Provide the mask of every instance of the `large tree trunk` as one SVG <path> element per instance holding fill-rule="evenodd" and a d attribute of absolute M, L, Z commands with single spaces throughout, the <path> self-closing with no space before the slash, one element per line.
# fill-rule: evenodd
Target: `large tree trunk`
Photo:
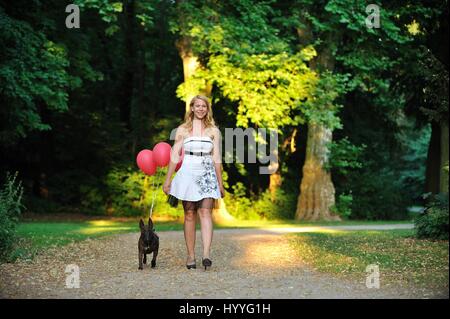
<path fill-rule="evenodd" d="M 440 193 L 448 193 L 449 191 L 448 179 L 449 175 L 448 171 L 449 161 L 449 129 L 447 120 L 443 120 L 440 124 L 440 152 L 439 181 L 439 189 Z M 447 170 L 444 168 L 447 167 Z"/>
<path fill-rule="evenodd" d="M 430 193 L 435 194 L 439 193 L 439 179 L 441 167 L 440 162 L 440 150 L 441 146 L 440 141 L 441 132 L 440 127 L 438 123 L 432 120 L 431 125 L 432 130 L 429 144 L 428 149 L 426 165 L 425 193 Z"/>
<path fill-rule="evenodd" d="M 181 58 L 183 62 L 184 79 L 185 83 L 201 66 L 198 60 L 197 56 L 194 55 L 191 44 L 191 39 L 187 37 L 181 37 L 176 43 L 177 48 L 179 52 Z M 213 210 L 212 214 L 214 222 L 219 223 L 225 223 L 234 220 L 234 217 L 230 215 L 226 208 L 226 204 L 222 198 L 218 200 L 218 206 Z M 189 110 L 189 105 L 190 101 L 195 95 L 200 94 L 204 95 L 210 98 L 212 90 L 212 86 L 209 84 L 199 92 L 188 92 L 186 98 L 186 112 L 190 111 Z"/>
<path fill-rule="evenodd" d="M 183 65 L 184 78 L 184 82 L 187 82 L 189 78 L 193 75 L 200 66 L 197 56 L 194 55 L 192 51 L 190 38 L 185 36 L 176 41 L 176 45 L 178 49 L 180 57 L 181 57 Z M 196 94 L 195 92 L 187 92 L 186 101 L 186 112 L 190 111 L 189 110 L 189 104 L 191 100 Z"/>
<path fill-rule="evenodd" d="M 341 220 L 341 218 L 331 213 L 330 209 L 335 203 L 335 189 L 331 179 L 331 173 L 325 170 L 324 166 L 328 161 L 328 151 L 327 144 L 332 142 L 332 130 L 321 124 L 313 123 L 308 123 L 306 155 L 305 162 L 303 168 L 303 177 L 300 186 L 300 191 L 295 218 L 298 220 Z M 334 71 L 335 61 L 331 48 L 331 43 L 338 43 L 338 38 L 342 35 L 332 32 L 327 35 L 325 43 L 330 43 L 321 49 L 316 58 L 310 61 L 310 68 L 319 74 L 324 71 Z M 303 20 L 305 27 L 301 29 L 297 29 L 300 45 L 310 44 L 313 39 L 312 27 L 309 22 Z"/>
<path fill-rule="evenodd" d="M 297 210 L 295 217 L 300 220 L 340 220 L 339 216 L 333 215 L 330 211 L 330 207 L 335 204 L 335 189 L 331 179 L 331 174 L 323 168 L 328 159 L 328 152 L 327 143 L 331 142 L 332 138 L 332 131 L 320 124 L 308 123 L 308 134 L 306 150 L 306 157 L 303 169 L 303 176 L 300 187 L 300 194 L 298 198 Z"/>
<path fill-rule="evenodd" d="M 177 40 L 176 45 L 183 63 L 184 81 L 186 82 L 194 75 L 197 70 L 201 68 L 201 65 L 199 61 L 197 55 L 196 57 L 192 50 L 191 38 L 184 36 Z M 209 84 L 204 88 L 199 91 L 201 92 L 192 92 L 188 91 L 186 95 L 186 112 L 190 111 L 189 110 L 189 104 L 191 100 L 195 95 L 200 94 L 207 96 L 209 96 L 212 90 L 212 86 Z"/>

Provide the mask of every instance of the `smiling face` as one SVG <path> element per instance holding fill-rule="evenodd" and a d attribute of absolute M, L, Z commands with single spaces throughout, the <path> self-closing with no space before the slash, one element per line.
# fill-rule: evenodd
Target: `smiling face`
<path fill-rule="evenodd" d="M 192 107 L 191 108 L 191 109 L 194 114 L 194 118 L 201 119 L 205 118 L 208 112 L 208 108 L 206 102 L 200 99 L 196 99 L 194 102 Z"/>

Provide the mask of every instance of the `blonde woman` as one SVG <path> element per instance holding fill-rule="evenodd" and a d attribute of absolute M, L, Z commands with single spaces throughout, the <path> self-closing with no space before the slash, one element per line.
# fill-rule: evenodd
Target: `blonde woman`
<path fill-rule="evenodd" d="M 197 213 L 200 219 L 203 248 L 202 264 L 205 270 L 212 265 L 210 251 L 213 234 L 212 209 L 216 207 L 218 199 L 224 197 L 224 191 L 222 178 L 221 155 L 220 151 L 221 139 L 220 131 L 215 124 L 210 103 L 207 97 L 198 94 L 190 102 L 190 108 L 185 117 L 184 123 L 177 128 L 174 144 L 172 148 L 171 160 L 163 187 L 163 191 L 168 195 L 168 202 L 175 207 L 181 199 L 184 212 L 184 235 L 186 243 L 187 253 L 186 267 L 191 270 L 196 268 L 195 250 L 196 222 Z M 182 165 L 172 180 L 171 178 L 179 161 L 180 148 L 184 148 L 184 157 Z"/>

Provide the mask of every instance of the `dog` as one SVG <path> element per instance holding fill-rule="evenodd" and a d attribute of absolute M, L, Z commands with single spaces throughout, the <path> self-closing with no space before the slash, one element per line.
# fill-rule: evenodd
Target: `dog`
<path fill-rule="evenodd" d="M 153 253 L 153 257 L 151 263 L 151 268 L 155 268 L 156 264 L 156 259 L 158 254 L 159 248 L 159 238 L 155 231 L 153 227 L 153 222 L 150 217 L 146 226 L 141 218 L 139 224 L 141 232 L 140 237 L 138 243 L 138 247 L 139 255 L 138 253 L 139 263 L 139 270 L 143 270 L 143 264 L 147 264 L 147 254 Z"/>

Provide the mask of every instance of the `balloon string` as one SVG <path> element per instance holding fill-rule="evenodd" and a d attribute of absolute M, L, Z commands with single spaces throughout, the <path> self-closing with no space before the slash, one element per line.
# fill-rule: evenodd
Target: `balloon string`
<path fill-rule="evenodd" d="M 156 195 L 155 189 L 154 188 L 155 180 L 153 177 L 152 182 L 152 193 L 153 191 L 152 198 L 152 202 L 150 210 L 149 216 L 152 217 L 152 215 L 154 204 L 155 199 Z M 156 175 L 156 176 L 159 181 L 160 174 L 162 170 L 163 169 L 159 169 Z"/>

